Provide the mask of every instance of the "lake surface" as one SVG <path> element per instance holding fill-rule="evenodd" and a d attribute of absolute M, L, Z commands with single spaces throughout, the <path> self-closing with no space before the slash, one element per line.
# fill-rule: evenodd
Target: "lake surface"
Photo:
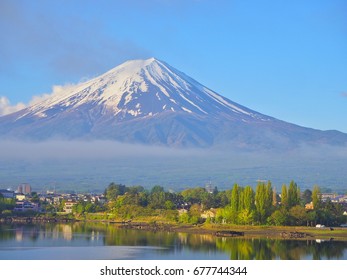
<path fill-rule="evenodd" d="M 0 260 L 39 260 L 43 259 L 54 260 L 111 260 L 115 259 L 128 260 L 160 259 L 169 260 L 194 260 L 199 259 L 206 260 L 210 259 L 223 260 L 227 259 L 238 260 L 269 260 L 273 259 L 294 260 L 304 259 L 313 260 L 347 260 L 347 242 L 337 241 L 309 240 L 294 240 L 251 238 L 226 238 L 210 235 L 167 232 L 156 232 L 136 230 L 121 229 L 112 224 L 92 223 L 52 224 L 0 224 Z"/>

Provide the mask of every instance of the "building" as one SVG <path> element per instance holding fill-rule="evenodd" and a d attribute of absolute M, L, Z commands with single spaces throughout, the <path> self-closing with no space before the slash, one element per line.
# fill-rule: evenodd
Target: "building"
<path fill-rule="evenodd" d="M 30 184 L 26 183 L 23 183 L 19 185 L 17 189 L 17 191 L 18 193 L 29 194 L 31 193 L 31 188 Z"/>
<path fill-rule="evenodd" d="M 15 196 L 17 201 L 23 201 L 27 198 L 26 197 L 23 193 L 16 193 L 16 195 Z"/>
<path fill-rule="evenodd" d="M 12 199 L 15 198 L 15 195 L 13 191 L 11 191 L 4 189 L 0 189 L 0 194 L 1 194 L 3 198 L 8 198 Z"/>
<path fill-rule="evenodd" d="M 201 218 L 205 219 L 210 218 L 215 218 L 216 216 L 216 210 L 212 208 L 209 210 L 204 211 L 201 215 Z"/>
<path fill-rule="evenodd" d="M 91 196 L 91 199 L 90 199 L 92 203 L 96 203 L 105 204 L 107 201 L 106 197 L 102 195 L 95 195 Z"/>
<path fill-rule="evenodd" d="M 213 186 L 212 183 L 213 182 L 209 182 L 205 184 L 205 190 L 209 193 L 213 193 L 216 189 L 217 188 Z"/>
<path fill-rule="evenodd" d="M 313 202 L 311 202 L 306 204 L 305 205 L 305 209 L 308 210 L 313 210 L 314 209 Z"/>
<path fill-rule="evenodd" d="M 66 201 L 64 205 L 64 212 L 68 213 L 72 213 L 72 210 L 73 206 L 77 204 L 77 202 L 72 200 L 68 201 Z"/>
<path fill-rule="evenodd" d="M 22 212 L 30 210 L 35 211 L 39 211 L 39 207 L 37 203 L 33 203 L 28 201 L 17 201 L 15 206 L 14 211 Z"/>

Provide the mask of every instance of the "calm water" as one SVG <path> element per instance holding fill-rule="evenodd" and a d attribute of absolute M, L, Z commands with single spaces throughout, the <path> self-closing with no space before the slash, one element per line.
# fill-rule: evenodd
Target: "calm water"
<path fill-rule="evenodd" d="M 73 224 L 56 224 L 24 225 L 0 224 L 0 259 L 14 260 L 19 259 L 25 260 L 30 259 L 36 260 L 41 259 L 55 260 L 64 259 L 79 259 L 83 260 L 90 259 L 96 260 L 101 259 L 120 259 L 124 260 L 131 259 L 236 259 L 242 260 L 268 259 L 282 259 L 286 260 L 295 259 L 335 259 L 347 260 L 347 242 L 314 240 L 308 241 L 272 239 L 218 238 L 211 235 L 205 235 L 181 233 L 140 231 L 136 230 L 120 229 L 111 224 L 92 223 L 75 223 Z"/>

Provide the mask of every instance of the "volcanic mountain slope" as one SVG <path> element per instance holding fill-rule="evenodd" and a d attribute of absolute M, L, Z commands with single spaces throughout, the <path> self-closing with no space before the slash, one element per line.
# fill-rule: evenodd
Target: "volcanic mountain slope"
<path fill-rule="evenodd" d="M 255 149 L 260 148 L 291 148 L 302 144 L 327 144 L 342 145 L 347 143 L 347 135 L 336 131 L 321 131 L 302 127 L 281 121 L 246 108 L 212 91 L 178 70 L 159 60 L 152 58 L 145 60 L 135 60 L 126 62 L 100 76 L 88 81 L 68 88 L 58 94 L 54 94 L 43 101 L 12 114 L 0 117 L 0 133 L 3 139 L 29 139 L 34 140 L 57 139 L 108 139 L 122 142 L 181 147 L 206 147 L 217 146 Z"/>

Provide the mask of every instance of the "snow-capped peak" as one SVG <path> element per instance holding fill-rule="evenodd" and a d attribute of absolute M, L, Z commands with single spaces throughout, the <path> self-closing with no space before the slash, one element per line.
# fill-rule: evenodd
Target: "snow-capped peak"
<path fill-rule="evenodd" d="M 27 109 L 19 118 L 29 115 L 34 115 L 40 118 L 53 117 L 65 110 L 77 110 L 81 107 L 86 107 L 90 110 L 97 111 L 102 115 L 112 115 L 120 119 L 127 119 L 135 117 L 150 117 L 165 112 L 178 112 L 201 115 L 240 114 L 245 117 L 260 118 L 258 114 L 227 99 L 207 88 L 185 74 L 163 62 L 153 57 L 145 60 L 130 60 L 110 70 L 104 74 L 82 83 L 69 87 L 65 90 L 51 96 L 45 100 Z M 100 106 L 97 110 L 94 106 Z"/>

